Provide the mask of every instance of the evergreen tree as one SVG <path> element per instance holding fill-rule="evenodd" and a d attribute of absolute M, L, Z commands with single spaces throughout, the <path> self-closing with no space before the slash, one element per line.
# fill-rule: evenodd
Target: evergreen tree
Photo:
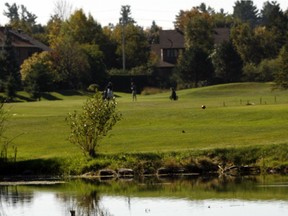
<path fill-rule="evenodd" d="M 19 66 L 18 62 L 16 60 L 15 54 L 15 50 L 12 44 L 12 40 L 10 30 L 7 26 L 5 29 L 5 37 L 3 47 L 1 54 L 1 61 L 0 59 L 1 71 L 0 78 L 2 85 L 2 87 L 6 93 L 7 96 L 12 100 L 16 93 L 12 93 L 15 92 L 21 88 L 21 84 Z M 14 89 L 9 89 L 11 88 L 12 85 Z"/>
<path fill-rule="evenodd" d="M 239 0 L 235 2 L 235 4 L 233 14 L 233 16 L 235 19 L 239 19 L 240 21 L 249 23 L 252 27 L 256 26 L 256 25 L 258 22 L 259 17 L 258 16 L 258 10 L 256 6 L 254 5 L 253 1 L 249 0 Z"/>

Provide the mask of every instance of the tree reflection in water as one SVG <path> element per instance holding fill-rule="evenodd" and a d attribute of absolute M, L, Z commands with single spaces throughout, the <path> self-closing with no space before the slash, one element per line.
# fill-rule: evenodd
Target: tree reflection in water
<path fill-rule="evenodd" d="M 100 206 L 100 202 L 99 202 L 101 198 L 99 194 L 95 189 L 84 194 L 76 194 L 74 195 L 61 193 L 57 194 L 57 198 L 62 200 L 61 201 L 66 204 L 67 208 L 67 212 L 71 212 L 71 216 L 73 216 L 73 212 L 75 212 L 75 216 L 113 216 L 102 206 Z"/>
<path fill-rule="evenodd" d="M 94 179 L 74 179 L 60 184 L 44 185 L 9 185 L 0 184 L 0 216 L 9 216 L 30 215 L 30 211 L 36 212 L 43 216 L 58 215 L 72 216 L 70 210 L 75 210 L 75 216 L 111 216 L 112 214 L 122 215 L 118 212 L 119 206 L 111 206 L 111 198 L 119 204 L 126 204 L 123 207 L 125 213 L 139 210 L 139 200 L 143 199 L 150 200 L 150 198 L 154 198 L 158 200 L 166 200 L 172 197 L 175 200 L 183 200 L 194 202 L 199 200 L 203 201 L 208 200 L 252 200 L 261 201 L 278 200 L 288 202 L 288 176 L 282 176 L 268 175 L 266 176 L 195 176 L 166 177 L 135 179 L 112 179 L 108 180 Z M 145 211 L 151 209 L 149 205 L 155 206 L 153 203 L 146 203 L 144 207 Z M 48 212 L 43 212 L 42 207 L 48 209 Z M 157 202 L 156 209 L 160 208 Z M 144 212 L 145 216 L 148 213 Z"/>
<path fill-rule="evenodd" d="M 34 197 L 32 192 L 24 192 L 18 191 L 18 186 L 14 186 L 16 185 L 12 186 L 6 186 L 0 187 L 0 216 L 4 216 L 8 215 L 5 212 L 5 208 L 3 204 L 4 202 L 7 204 L 8 204 L 13 207 L 16 207 L 17 204 L 21 204 L 23 205 L 27 203 L 31 203 L 33 201 L 33 197 Z"/>

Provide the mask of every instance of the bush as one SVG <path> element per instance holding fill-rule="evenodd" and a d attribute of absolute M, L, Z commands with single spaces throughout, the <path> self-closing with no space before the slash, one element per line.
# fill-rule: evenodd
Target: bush
<path fill-rule="evenodd" d="M 96 155 L 96 148 L 99 144 L 99 141 L 108 134 L 108 133 L 112 128 L 121 118 L 121 114 L 116 111 L 116 103 L 115 99 L 108 100 L 102 98 L 102 94 L 100 92 L 96 92 L 93 97 L 87 99 L 82 108 L 81 114 L 76 111 L 69 114 L 66 120 L 70 126 L 71 133 L 70 131 L 69 141 L 78 146 L 82 150 L 84 154 L 94 158 Z"/>
<path fill-rule="evenodd" d="M 87 89 L 87 91 L 95 93 L 96 92 L 99 90 L 99 85 L 97 84 L 93 84 L 89 85 L 89 87 Z"/>

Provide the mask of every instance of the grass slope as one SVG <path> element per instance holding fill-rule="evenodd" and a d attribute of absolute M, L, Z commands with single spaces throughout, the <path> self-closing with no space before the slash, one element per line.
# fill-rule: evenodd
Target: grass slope
<path fill-rule="evenodd" d="M 100 153 L 115 154 L 113 153 L 160 152 L 195 150 L 201 150 L 218 148 L 259 146 L 275 144 L 288 144 L 288 125 L 288 91 L 271 91 L 271 83 L 237 83 L 233 84 L 219 85 L 178 91 L 179 101 L 169 101 L 169 92 L 146 96 L 138 95 L 138 102 L 132 102 L 132 95 L 123 93 L 117 93 L 118 110 L 122 113 L 123 118 L 113 129 L 106 138 L 101 141 L 99 149 Z M 11 116 L 7 125 L 6 136 L 10 138 L 16 137 L 13 141 L 13 145 L 17 146 L 18 152 L 17 158 L 21 160 L 29 159 L 76 156 L 81 154 L 80 150 L 68 142 L 69 128 L 64 119 L 69 112 L 80 109 L 86 98 L 82 95 L 73 95 L 53 94 L 53 98 L 58 100 L 44 100 L 37 102 L 26 102 L 5 104 L 5 108 L 9 110 Z M 202 104 L 206 105 L 206 110 L 201 109 Z M 249 103 L 254 105 L 245 105 Z"/>

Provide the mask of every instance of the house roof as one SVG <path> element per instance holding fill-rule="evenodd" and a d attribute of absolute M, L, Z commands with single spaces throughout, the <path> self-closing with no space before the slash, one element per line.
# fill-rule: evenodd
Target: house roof
<path fill-rule="evenodd" d="M 160 46 L 162 48 L 184 48 L 184 35 L 181 31 L 177 30 L 163 30 L 159 32 Z"/>
<path fill-rule="evenodd" d="M 214 33 L 214 43 L 217 44 L 221 43 L 225 41 L 229 41 L 230 33 L 230 29 L 228 28 L 215 28 L 214 31 L 215 35 Z"/>
<path fill-rule="evenodd" d="M 24 33 L 23 32 L 10 29 L 9 30 L 9 31 L 12 36 L 12 44 L 14 47 L 23 48 L 36 48 L 40 49 L 44 51 L 50 51 L 50 48 L 41 42 Z M 1 46 L 4 44 L 5 32 L 5 27 L 0 27 L 0 44 Z"/>
<path fill-rule="evenodd" d="M 176 29 L 177 30 L 161 30 L 159 33 L 159 44 L 153 44 L 151 47 L 151 51 L 155 53 L 159 58 L 159 60 L 157 64 L 156 63 L 156 67 L 165 68 L 173 68 L 175 65 L 165 61 L 161 58 L 162 52 L 163 50 L 168 49 L 184 49 L 185 40 L 183 32 L 180 31 Z M 230 29 L 228 28 L 218 28 L 214 29 L 214 43 L 217 44 L 221 43 L 225 41 L 229 41 L 230 33 Z"/>

